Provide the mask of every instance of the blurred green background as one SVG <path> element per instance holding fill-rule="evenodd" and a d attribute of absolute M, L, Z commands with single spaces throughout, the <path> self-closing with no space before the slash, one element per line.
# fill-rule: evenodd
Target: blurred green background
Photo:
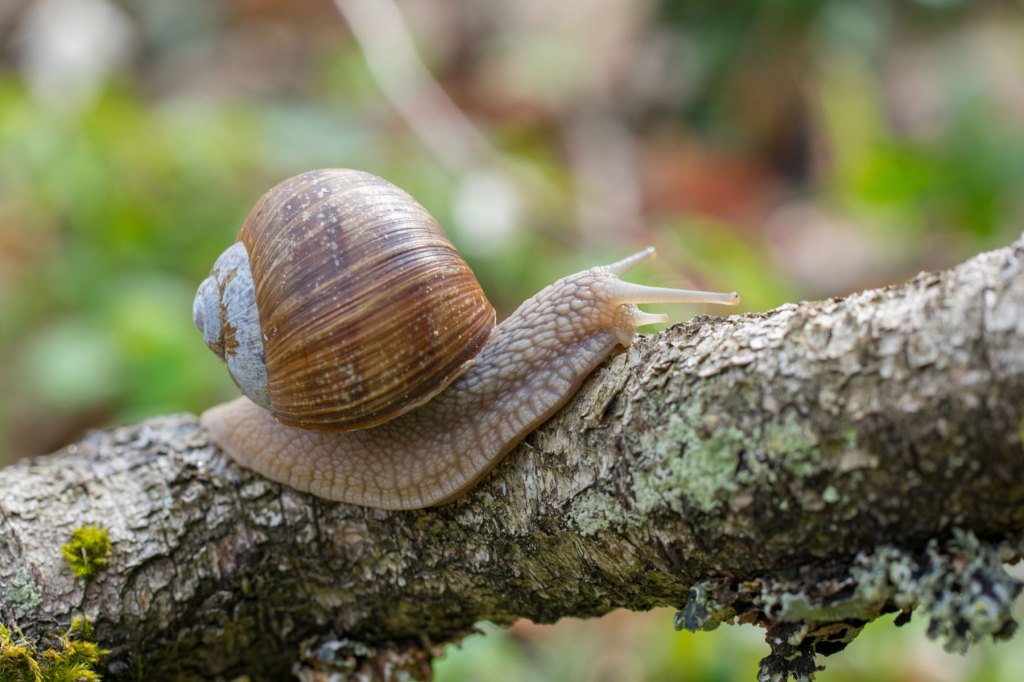
<path fill-rule="evenodd" d="M 665 0 L 338 0 L 6 0 L 0 3 L 0 463 L 58 449 L 87 430 L 169 412 L 198 411 L 236 392 L 191 325 L 192 293 L 260 193 L 290 174 L 327 165 L 375 171 L 410 191 L 445 224 L 502 315 L 554 277 L 654 244 L 660 257 L 636 278 L 661 284 L 741 291 L 746 311 L 897 282 L 922 269 L 941 268 L 1012 240 L 1024 224 L 1024 6 L 1019 2 L 789 0 L 724 2 Z M 468 641 L 438 664 L 439 679 L 750 680 L 764 648 L 756 631 L 735 627 L 693 636 L 671 632 L 671 613 L 656 611 L 546 628 L 526 623 Z M 1024 665 L 1019 644 L 980 648 L 967 659 L 949 659 L 913 625 L 900 630 L 880 623 L 833 660 L 821 680 L 1011 680 Z M 668 307 L 675 320 L 711 309 Z"/>

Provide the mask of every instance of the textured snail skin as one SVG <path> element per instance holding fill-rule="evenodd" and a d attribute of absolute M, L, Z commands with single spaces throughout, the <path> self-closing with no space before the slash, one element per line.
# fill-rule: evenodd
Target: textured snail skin
<path fill-rule="evenodd" d="M 638 326 L 666 320 L 666 316 L 643 313 L 633 304 L 666 301 L 697 301 L 734 304 L 740 300 L 736 294 L 710 294 L 642 286 L 618 280 L 618 276 L 654 252 L 649 249 L 615 264 L 594 268 L 559 280 L 523 303 L 509 318 L 499 324 L 467 372 L 429 402 L 386 423 L 366 430 L 337 433 L 310 431 L 280 425 L 269 412 L 243 397 L 207 410 L 201 420 L 215 442 L 239 463 L 273 480 L 327 499 L 386 509 L 414 509 L 445 503 L 467 491 L 529 433 L 568 401 L 586 377 L 619 345 L 628 345 Z"/>

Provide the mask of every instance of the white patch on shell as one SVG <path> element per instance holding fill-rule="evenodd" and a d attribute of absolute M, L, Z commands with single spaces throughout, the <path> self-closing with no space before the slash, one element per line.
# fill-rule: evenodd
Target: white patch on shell
<path fill-rule="evenodd" d="M 211 275 L 202 282 L 194 299 L 192 312 L 194 324 L 203 335 L 206 345 L 223 360 L 223 350 L 220 346 L 222 333 L 219 306 L 218 285 L 216 279 Z"/>
<path fill-rule="evenodd" d="M 193 306 L 193 318 L 197 327 L 203 334 L 206 344 L 226 361 L 229 371 L 242 392 L 259 406 L 270 409 L 261 327 L 248 255 L 244 245 L 237 241 L 217 259 L 208 278 L 199 286 Z M 234 329 L 234 343 L 225 343 L 224 333 Z"/>

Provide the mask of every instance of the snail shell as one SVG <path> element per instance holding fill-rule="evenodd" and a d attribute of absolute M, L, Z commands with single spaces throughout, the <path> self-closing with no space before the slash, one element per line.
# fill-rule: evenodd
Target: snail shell
<path fill-rule="evenodd" d="M 258 201 L 242 225 L 237 241 L 217 261 L 196 295 L 192 315 L 209 348 L 226 361 L 239 390 L 285 425 L 327 431 L 361 429 L 380 424 L 429 400 L 465 371 L 490 336 L 496 316 L 472 272 L 430 214 L 408 194 L 383 179 L 357 170 L 323 169 L 297 175 L 273 187 Z"/>

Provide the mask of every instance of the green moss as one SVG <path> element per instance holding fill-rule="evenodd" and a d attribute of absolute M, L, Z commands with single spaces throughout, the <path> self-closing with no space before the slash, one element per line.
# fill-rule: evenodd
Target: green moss
<path fill-rule="evenodd" d="M 35 657 L 35 649 L 21 637 L 15 639 L 14 634 L 7 626 L 0 624 L 0 680 L 15 682 L 41 680 L 41 668 Z"/>
<path fill-rule="evenodd" d="M 92 639 L 92 627 L 84 617 L 75 617 L 69 629 L 58 639 L 59 648 L 49 648 L 41 652 L 20 633 L 16 633 L 0 623 L 0 679 L 4 682 L 95 682 L 102 678 L 94 669 L 101 658 L 109 652 L 100 648 Z"/>
<path fill-rule="evenodd" d="M 11 604 L 17 613 L 26 614 L 38 607 L 42 602 L 42 597 L 35 583 L 30 577 L 25 567 L 20 567 L 16 573 L 11 583 L 4 591 L 4 600 Z"/>
<path fill-rule="evenodd" d="M 78 528 L 74 531 L 70 542 L 62 546 L 62 552 L 70 567 L 76 576 L 85 580 L 92 578 L 100 569 L 106 565 L 111 546 L 108 531 L 96 525 L 89 525 Z"/>

